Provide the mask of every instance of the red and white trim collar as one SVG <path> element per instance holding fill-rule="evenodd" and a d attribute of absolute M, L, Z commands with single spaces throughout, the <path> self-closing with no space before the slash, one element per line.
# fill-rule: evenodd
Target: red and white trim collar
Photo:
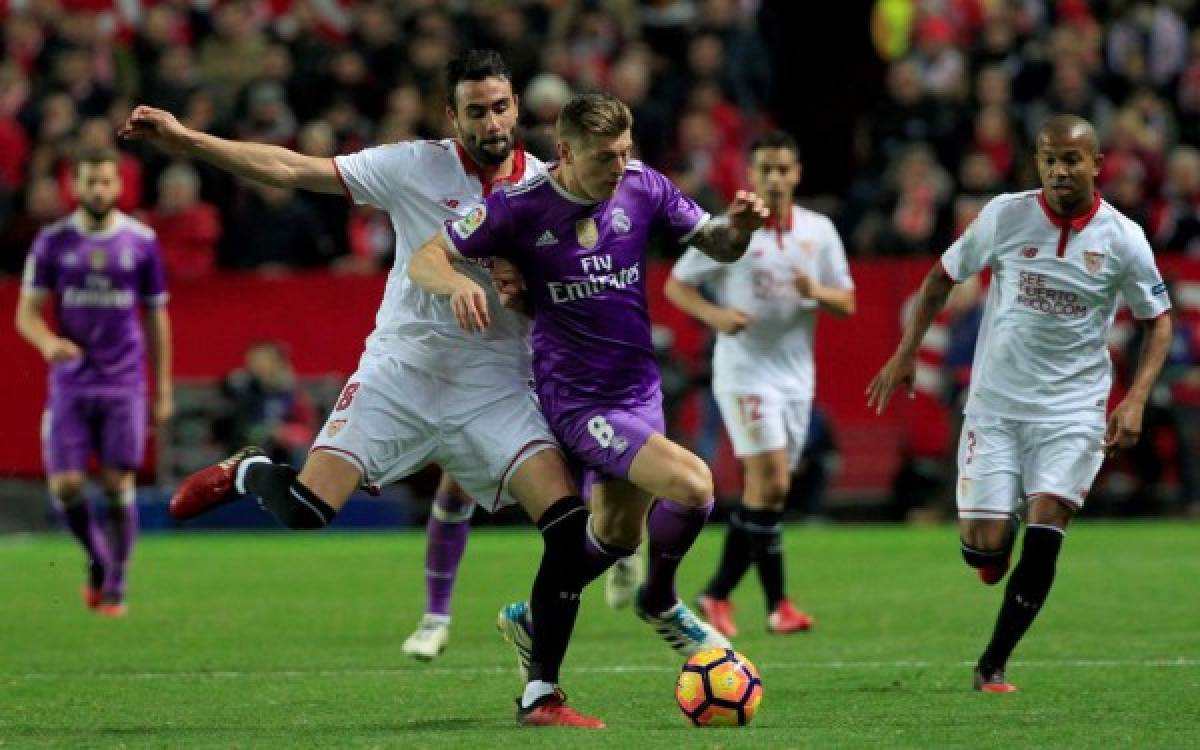
<path fill-rule="evenodd" d="M 1038 191 L 1038 202 L 1047 218 L 1055 227 L 1062 229 L 1070 228 L 1079 233 L 1085 228 L 1098 211 L 1102 203 L 1102 198 L 1098 192 L 1093 193 L 1092 205 L 1086 213 L 1073 217 L 1063 217 L 1056 213 L 1046 200 L 1044 191 Z"/>
<path fill-rule="evenodd" d="M 474 160 L 458 140 L 454 140 L 454 144 L 461 162 L 466 173 L 479 179 L 483 188 L 483 196 L 488 197 L 497 184 L 517 184 L 523 176 L 526 168 L 526 155 L 522 145 L 519 140 L 514 147 L 512 169 L 509 175 L 500 177 L 485 178 L 484 168 Z"/>

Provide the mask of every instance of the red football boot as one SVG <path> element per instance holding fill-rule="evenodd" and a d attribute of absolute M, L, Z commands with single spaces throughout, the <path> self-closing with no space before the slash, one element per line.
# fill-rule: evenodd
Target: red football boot
<path fill-rule="evenodd" d="M 96 606 L 95 610 L 97 614 L 103 617 L 114 618 L 120 618 L 125 617 L 128 613 L 128 608 L 122 599 L 108 598 L 103 600 Z"/>
<path fill-rule="evenodd" d="M 1007 681 L 1005 674 L 1002 670 L 990 669 L 986 671 L 980 667 L 976 667 L 973 678 L 973 685 L 975 690 L 986 693 L 1000 694 L 1017 692 L 1018 688 Z"/>
<path fill-rule="evenodd" d="M 985 585 L 994 585 L 1002 580 L 1008 571 L 1010 564 L 1010 556 L 1006 556 L 1001 563 L 978 568 L 977 572 L 980 579 Z"/>
<path fill-rule="evenodd" d="M 785 598 L 767 618 L 767 627 L 769 632 L 776 634 L 787 634 L 802 631 L 808 631 L 814 626 L 815 620 L 809 615 L 795 608 L 791 602 Z"/>
<path fill-rule="evenodd" d="M 536 727 L 568 727 L 588 729 L 602 729 L 607 727 L 602 720 L 582 714 L 566 704 L 566 696 L 561 689 L 556 688 L 554 692 L 544 696 L 528 708 L 522 708 L 518 699 L 516 721 L 519 726 Z"/>
<path fill-rule="evenodd" d="M 94 587 L 89 584 L 85 584 L 81 590 L 82 597 L 85 604 L 89 609 L 95 610 L 100 606 L 102 599 L 102 593 L 100 589 Z"/>
<path fill-rule="evenodd" d="M 719 599 L 706 594 L 699 594 L 696 599 L 696 603 L 706 620 L 723 635 L 729 638 L 737 637 L 738 629 L 733 619 L 733 607 L 731 601 L 727 599 Z"/>
<path fill-rule="evenodd" d="M 234 500 L 238 497 L 233 486 L 237 468 L 241 461 L 251 457 L 265 455 L 260 449 L 254 446 L 247 446 L 223 461 L 193 473 L 182 481 L 170 501 L 169 510 L 171 517 L 177 520 L 187 520 Z"/>

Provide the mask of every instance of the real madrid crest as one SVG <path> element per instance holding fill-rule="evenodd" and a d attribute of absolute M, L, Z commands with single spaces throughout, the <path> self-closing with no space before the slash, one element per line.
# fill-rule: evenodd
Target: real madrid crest
<path fill-rule="evenodd" d="M 594 248 L 598 240 L 598 229 L 595 220 L 589 216 L 589 218 L 578 220 L 575 226 L 577 240 L 580 245 L 586 249 L 590 249 Z"/>
<path fill-rule="evenodd" d="M 126 246 L 121 249 L 119 256 L 119 264 L 122 269 L 126 271 L 130 271 L 134 270 L 136 264 L 135 261 L 136 261 L 133 249 L 128 246 Z"/>

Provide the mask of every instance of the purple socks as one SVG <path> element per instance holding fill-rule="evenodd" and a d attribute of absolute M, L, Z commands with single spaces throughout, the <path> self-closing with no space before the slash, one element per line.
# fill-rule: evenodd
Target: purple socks
<path fill-rule="evenodd" d="M 702 507 L 688 507 L 670 500 L 660 498 L 654 504 L 647 517 L 648 539 L 648 573 L 640 604 L 650 614 L 661 614 L 675 605 L 678 600 L 675 584 L 676 572 L 683 558 L 695 541 L 703 527 L 713 507 L 712 500 Z"/>
<path fill-rule="evenodd" d="M 99 526 L 95 521 L 89 502 L 83 498 L 69 505 L 56 498 L 56 505 L 64 524 L 82 546 L 88 558 L 89 572 L 89 585 L 94 589 L 101 589 L 105 581 L 106 572 L 110 565 L 110 556 L 107 544 Z"/>
<path fill-rule="evenodd" d="M 111 503 L 109 510 L 111 563 L 104 586 L 104 597 L 122 601 L 125 595 L 125 573 L 138 533 L 138 508 L 132 498 L 123 499 L 122 503 Z"/>
<path fill-rule="evenodd" d="M 450 495 L 439 493 L 435 497 L 427 527 L 425 569 L 427 598 L 426 613 L 448 617 L 457 571 L 465 550 L 470 527 L 469 523 L 475 504 L 469 500 L 459 500 Z"/>

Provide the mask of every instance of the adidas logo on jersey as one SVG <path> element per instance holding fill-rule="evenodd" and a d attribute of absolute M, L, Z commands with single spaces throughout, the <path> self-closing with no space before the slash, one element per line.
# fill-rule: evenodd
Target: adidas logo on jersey
<path fill-rule="evenodd" d="M 550 230 L 545 230 L 535 242 L 535 246 L 540 247 L 553 245 L 558 243 L 558 240 Z"/>

